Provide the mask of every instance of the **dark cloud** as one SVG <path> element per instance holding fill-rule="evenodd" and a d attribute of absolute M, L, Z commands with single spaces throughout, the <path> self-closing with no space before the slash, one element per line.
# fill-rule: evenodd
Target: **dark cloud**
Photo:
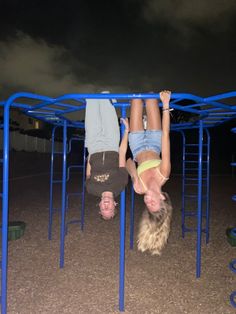
<path fill-rule="evenodd" d="M 209 1 L 201 0 L 162 0 L 157 1 L 152 0 L 141 1 L 142 13 L 145 20 L 151 23 L 155 23 L 161 21 L 167 23 L 178 30 L 185 29 L 189 31 L 195 27 L 199 27 L 207 29 L 218 30 L 225 30 L 229 28 L 232 20 L 236 12 L 236 4 L 235 0 L 207 0 Z"/>
<path fill-rule="evenodd" d="M 78 80 L 73 71 L 73 65 L 75 66 L 78 61 L 73 58 L 65 48 L 53 45 L 49 45 L 43 40 L 35 40 L 26 34 L 18 33 L 14 38 L 10 38 L 6 41 L 0 43 L 0 65 L 1 71 L 0 82 L 0 86 L 10 88 L 11 90 L 22 89 L 32 92 L 38 92 L 52 96 L 55 96 L 59 94 L 78 91 L 82 90 L 86 92 L 90 91 L 94 91 L 94 86 L 80 82 Z M 78 64 L 77 69 L 81 67 Z"/>
<path fill-rule="evenodd" d="M 204 1 L 172 1 L 168 0 L 152 1 L 148 0 L 106 1 L 93 2 L 87 1 L 53 1 L 48 2 L 38 1 L 15 1 L 9 0 L 1 12 L 0 47 L 0 65 L 2 69 L 0 81 L 0 90 L 2 95 L 10 89 L 15 91 L 21 89 L 51 95 L 78 92 L 91 92 L 107 89 L 117 92 L 143 91 L 156 90 L 167 88 L 180 92 L 188 92 L 204 95 L 227 91 L 235 88 L 235 26 L 236 4 L 235 0 L 221 1 L 214 0 Z"/>

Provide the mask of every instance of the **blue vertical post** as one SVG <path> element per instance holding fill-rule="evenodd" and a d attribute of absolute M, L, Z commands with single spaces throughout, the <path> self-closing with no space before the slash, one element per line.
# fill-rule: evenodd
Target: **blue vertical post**
<path fill-rule="evenodd" d="M 66 201 L 66 176 L 67 156 L 67 121 L 64 121 L 63 128 L 63 164 L 62 183 L 62 201 L 61 216 L 61 220 L 60 247 L 60 268 L 63 268 L 64 266 L 64 256 L 65 236 L 65 221 Z"/>
<path fill-rule="evenodd" d="M 120 205 L 121 203 L 120 210 L 120 250 L 119 279 L 119 309 L 120 311 L 124 311 L 124 292 L 125 288 L 124 284 L 125 274 L 125 234 L 126 224 L 125 215 L 126 211 L 125 208 L 126 204 L 125 199 L 125 189 L 121 192 L 120 201 Z M 126 118 L 126 108 L 122 106 L 121 110 L 121 114 L 122 118 Z M 121 129 L 122 137 L 124 133 L 124 126 L 122 123 Z"/>
<path fill-rule="evenodd" d="M 84 204 L 85 198 L 85 188 L 86 172 L 86 151 L 85 144 L 84 142 L 83 155 L 83 173 L 82 178 L 83 176 L 82 181 L 83 179 L 82 186 L 82 200 L 81 217 L 81 229 L 83 232 L 84 228 L 84 222 L 85 208 Z"/>
<path fill-rule="evenodd" d="M 185 169 L 185 162 L 186 144 L 186 140 L 185 135 L 183 131 L 180 131 L 180 132 L 182 135 L 183 142 L 182 153 L 182 207 L 181 211 L 182 225 L 181 223 L 182 231 L 182 238 L 186 237 L 185 236 L 185 174 L 186 176 Z"/>
<path fill-rule="evenodd" d="M 233 307 L 236 308 L 236 291 L 233 291 L 230 296 L 230 302 Z M 236 272 L 236 259 L 235 259 L 231 261 L 230 266 L 231 272 L 232 270 L 235 274 Z M 231 230 L 231 234 L 236 235 L 236 228 L 234 228 Z M 235 201 L 236 201 L 236 195 L 235 193 L 232 197 L 232 200 Z M 236 127 L 235 127 L 230 130 L 234 133 L 236 133 Z M 236 163 L 233 161 L 231 164 L 232 167 L 236 167 Z"/>
<path fill-rule="evenodd" d="M 1 284 L 1 313 L 4 314 L 7 312 L 7 276 L 8 254 L 8 198 L 9 190 L 8 192 L 9 186 L 9 126 L 10 104 L 10 98 L 4 106 L 4 120 L 3 143 L 3 188 L 2 211 L 2 261 Z"/>
<path fill-rule="evenodd" d="M 55 140 L 55 131 L 57 127 L 54 127 L 52 131 L 51 146 L 51 157 L 50 174 L 50 191 L 49 208 L 49 218 L 48 235 L 48 239 L 51 240 L 52 238 L 52 228 L 53 210 L 53 181 L 54 163 L 54 158 Z"/>
<path fill-rule="evenodd" d="M 208 244 L 209 240 L 209 236 L 210 232 L 209 228 L 210 224 L 210 134 L 208 130 L 209 129 L 205 129 L 207 137 L 207 180 L 206 203 L 206 244 Z"/>
<path fill-rule="evenodd" d="M 130 206 L 131 204 L 130 211 L 130 249 L 133 249 L 134 243 L 134 207 L 135 195 L 133 186 L 131 183 L 131 190 L 130 188 L 131 198 L 131 202 Z"/>
<path fill-rule="evenodd" d="M 201 273 L 201 245 L 202 225 L 202 157 L 203 137 L 203 122 L 204 121 L 200 120 L 199 125 L 199 138 L 198 165 L 198 200 L 197 219 L 198 217 L 197 226 L 197 249 L 196 268 L 196 277 L 199 278 Z"/>

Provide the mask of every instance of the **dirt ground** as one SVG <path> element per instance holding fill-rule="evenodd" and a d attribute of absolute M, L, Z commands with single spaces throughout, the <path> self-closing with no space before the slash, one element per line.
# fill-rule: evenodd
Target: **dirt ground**
<path fill-rule="evenodd" d="M 99 216 L 95 198 L 86 194 L 85 228 L 82 233 L 78 225 L 71 225 L 66 236 L 65 251 L 65 265 L 63 269 L 59 269 L 59 226 L 60 220 L 59 213 L 54 213 L 53 228 L 53 239 L 48 241 L 49 172 L 33 175 L 20 176 L 10 180 L 10 221 L 21 220 L 27 224 L 24 236 L 17 240 L 9 242 L 8 299 L 8 314 L 25 314 L 98 313 L 119 313 L 119 213 L 113 221 L 103 221 Z M 227 242 L 225 232 L 227 227 L 236 225 L 236 205 L 230 197 L 236 192 L 235 178 L 231 176 L 212 176 L 211 181 L 211 210 L 210 243 L 206 246 L 203 236 L 202 255 L 202 270 L 200 279 L 196 279 L 196 235 L 192 233 L 186 235 L 185 240 L 181 236 L 181 183 L 180 176 L 172 175 L 171 179 L 166 185 L 165 190 L 169 192 L 173 203 L 174 211 L 171 232 L 168 243 L 161 256 L 155 256 L 137 251 L 136 243 L 133 250 L 129 250 L 129 212 L 130 196 L 128 190 L 127 195 L 125 294 L 125 313 L 198 314 L 228 314 L 236 312 L 229 302 L 229 296 L 236 288 L 236 274 L 229 270 L 229 262 L 236 257 L 236 248 L 231 246 Z M 137 196 L 135 203 L 135 237 L 137 233 L 138 223 L 143 205 L 142 197 Z M 68 218 L 79 218 L 79 201 L 75 199 L 70 202 L 68 214 Z M 60 190 L 55 190 L 55 200 L 56 207 L 60 203 L 61 195 Z M 73 183 L 68 189 L 73 187 Z"/>

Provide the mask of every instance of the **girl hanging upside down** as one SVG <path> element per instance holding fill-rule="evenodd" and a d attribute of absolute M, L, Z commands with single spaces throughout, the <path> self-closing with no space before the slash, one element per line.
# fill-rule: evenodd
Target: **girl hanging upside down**
<path fill-rule="evenodd" d="M 138 249 L 142 251 L 150 250 L 152 254 L 160 254 L 162 249 L 166 243 L 169 235 L 172 210 L 171 202 L 167 193 L 162 192 L 162 187 L 169 178 L 171 169 L 170 154 L 170 140 L 169 136 L 170 128 L 170 111 L 169 104 L 171 95 L 171 91 L 163 91 L 159 93 L 162 104 L 162 121 L 159 107 L 157 99 L 151 98 L 145 101 L 146 106 L 147 124 L 146 130 L 144 130 L 143 121 L 143 99 L 132 99 L 131 104 L 130 125 L 129 144 L 133 155 L 133 159 L 127 159 L 127 169 L 132 179 L 134 191 L 139 194 L 144 194 L 144 201 L 146 206 L 141 221 L 138 236 Z M 136 170 L 135 160 L 138 165 Z"/>
<path fill-rule="evenodd" d="M 128 136 L 129 128 L 127 119 L 121 119 L 121 121 L 125 126 L 125 131 L 120 146 L 120 131 L 116 111 L 112 103 L 109 99 L 88 99 L 86 104 L 85 123 L 85 146 L 87 147 L 89 155 L 88 158 L 86 174 L 86 186 L 88 193 L 90 193 L 101 198 L 99 204 L 101 217 L 107 220 L 113 218 L 115 214 L 115 208 L 116 204 L 115 199 L 125 187 L 128 181 L 128 174 L 126 168 L 126 154 L 128 142 Z"/>

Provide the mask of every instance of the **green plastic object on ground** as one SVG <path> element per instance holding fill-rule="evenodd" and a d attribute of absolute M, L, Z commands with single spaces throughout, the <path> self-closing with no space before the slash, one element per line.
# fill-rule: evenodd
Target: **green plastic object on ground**
<path fill-rule="evenodd" d="M 8 227 L 8 239 L 9 241 L 14 240 L 16 240 L 22 237 L 24 234 L 26 226 L 26 223 L 22 221 L 11 221 L 13 222 L 9 222 Z"/>
<path fill-rule="evenodd" d="M 236 228 L 230 227 L 232 228 L 228 228 L 227 227 L 226 232 L 228 243 L 232 246 L 236 246 Z"/>

